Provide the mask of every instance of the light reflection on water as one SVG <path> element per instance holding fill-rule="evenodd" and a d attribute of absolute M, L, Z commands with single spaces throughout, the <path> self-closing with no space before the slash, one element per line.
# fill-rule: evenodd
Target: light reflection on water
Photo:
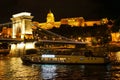
<path fill-rule="evenodd" d="M 36 75 L 38 75 L 38 70 L 35 68 L 29 67 L 31 66 L 22 65 L 22 62 L 20 58 L 9 58 L 11 59 L 0 60 L 0 67 L 1 65 L 0 70 L 0 80 L 26 80 L 34 78 L 33 79 L 34 80 L 36 80 L 38 79 L 34 79 L 36 78 Z"/>
<path fill-rule="evenodd" d="M 106 65 L 108 66 L 101 65 L 103 66 L 99 65 L 53 65 L 43 64 L 45 65 L 41 64 L 34 64 L 30 65 L 26 64 L 27 65 L 23 64 L 22 63 L 22 62 L 20 58 L 18 57 L 13 57 L 11 58 L 8 57 L 4 58 L 0 58 L 0 80 L 120 80 L 120 65 Z M 120 52 L 115 52 L 117 53 L 112 53 L 112 58 L 118 62 L 120 62 Z"/>
<path fill-rule="evenodd" d="M 0 80 L 116 80 L 120 79 L 120 66 L 116 66 L 106 65 L 108 66 L 100 65 L 54 65 L 50 64 L 52 65 L 44 64 L 36 64 L 28 65 L 30 64 L 23 65 L 21 59 L 18 57 L 14 57 L 12 58 L 7 58 L 0 60 Z"/>
<path fill-rule="evenodd" d="M 43 64 L 45 65 L 37 64 L 27 65 L 23 65 L 21 59 L 18 57 L 14 57 L 10 58 L 6 58 L 2 59 L 0 57 L 0 80 L 120 80 L 120 65 L 109 65 L 105 66 L 97 65 L 51 65 Z M 12 45 L 11 48 L 12 48 L 10 56 L 19 56 L 24 55 L 24 50 L 25 48 L 22 43 L 22 45 Z M 113 61 L 120 62 L 120 52 L 116 52 L 111 54 L 111 60 Z M 16 47 L 19 47 L 19 49 L 16 49 Z"/>

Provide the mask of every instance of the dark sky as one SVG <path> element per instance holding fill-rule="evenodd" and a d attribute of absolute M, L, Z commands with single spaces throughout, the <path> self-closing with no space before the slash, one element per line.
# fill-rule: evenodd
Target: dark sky
<path fill-rule="evenodd" d="M 22 12 L 28 12 L 33 13 L 30 15 L 34 16 L 33 20 L 36 21 L 41 22 L 45 22 L 46 20 L 47 13 L 48 13 L 50 9 L 54 14 L 56 21 L 58 21 L 62 18 L 73 17 L 81 17 L 81 16 L 85 18 L 85 20 L 89 20 L 100 19 L 104 17 L 113 18 L 115 18 L 119 16 L 120 14 L 120 7 L 119 0 L 0 0 L 0 23 L 4 23 L 12 21 L 9 19 L 13 16 L 11 15 Z"/>

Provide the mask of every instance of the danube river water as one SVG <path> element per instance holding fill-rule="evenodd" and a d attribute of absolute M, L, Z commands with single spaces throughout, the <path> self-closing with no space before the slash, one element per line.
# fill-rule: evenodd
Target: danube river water
<path fill-rule="evenodd" d="M 120 65 L 62 65 L 48 64 L 50 65 L 46 64 L 30 64 L 32 65 L 23 64 L 20 58 L 21 57 L 8 57 L 0 59 L 0 80 L 120 80 Z"/>

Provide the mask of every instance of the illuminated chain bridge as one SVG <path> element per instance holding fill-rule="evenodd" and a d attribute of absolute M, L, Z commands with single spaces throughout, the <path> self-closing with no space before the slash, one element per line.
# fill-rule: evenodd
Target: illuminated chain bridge
<path fill-rule="evenodd" d="M 63 45 L 67 46 L 74 45 L 85 44 L 82 42 L 77 42 L 68 38 L 65 37 L 52 32 L 46 29 L 40 28 L 42 27 L 38 24 L 36 24 L 33 22 L 32 21 L 33 16 L 31 16 L 31 13 L 23 12 L 24 13 L 14 14 L 11 19 L 13 21 L 11 22 L 0 24 L 0 41 L 13 43 L 24 42 L 35 42 L 38 46 L 38 44 L 43 45 L 45 45 L 45 47 L 49 45 L 49 46 L 58 45 Z"/>
<path fill-rule="evenodd" d="M 30 26 L 32 30 L 32 34 L 24 34 L 24 39 L 21 38 L 22 33 L 21 35 L 21 33 L 22 31 L 18 29 L 17 29 L 18 31 L 16 33 L 16 38 L 13 38 L 11 33 L 13 33 L 8 31 L 11 30 L 13 25 L 17 23 L 8 22 L 10 23 L 0 24 L 0 28 L 1 27 L 3 28 L 1 32 L 1 36 L 0 41 L 3 42 L 1 41 L 13 43 L 28 42 L 35 42 L 36 44 L 36 46 L 49 49 L 53 49 L 58 48 L 56 49 L 61 48 L 75 48 L 77 45 L 77 48 L 79 44 L 84 44 L 82 45 L 86 44 L 82 42 L 77 42 L 63 36 L 57 34 L 45 29 L 43 29 L 38 25 L 33 24 L 35 23 L 30 23 L 29 26 Z M 8 27 L 4 29 L 4 26 Z M 5 33 L 8 32 L 10 33 Z"/>

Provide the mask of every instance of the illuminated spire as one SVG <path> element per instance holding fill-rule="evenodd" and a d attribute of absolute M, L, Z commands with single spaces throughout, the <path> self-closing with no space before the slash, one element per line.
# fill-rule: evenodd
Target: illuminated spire
<path fill-rule="evenodd" d="M 50 13 L 52 13 L 50 9 L 49 12 Z"/>
<path fill-rule="evenodd" d="M 54 15 L 51 11 L 50 9 L 49 12 L 47 15 L 47 22 L 54 22 L 55 20 L 54 19 Z"/>

